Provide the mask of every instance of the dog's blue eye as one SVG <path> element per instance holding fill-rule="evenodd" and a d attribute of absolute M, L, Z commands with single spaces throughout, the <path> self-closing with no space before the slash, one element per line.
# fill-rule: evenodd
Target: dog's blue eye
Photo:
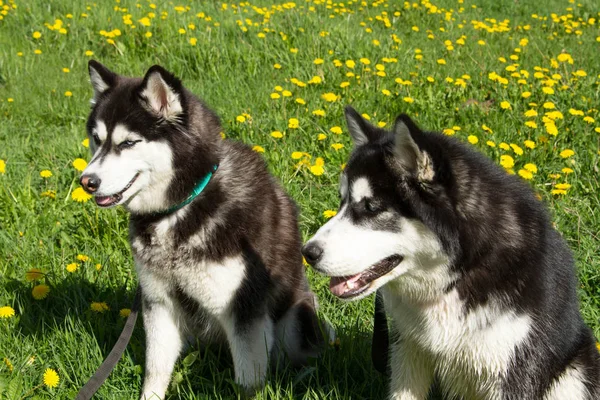
<path fill-rule="evenodd" d="M 118 147 L 120 150 L 130 148 L 134 146 L 135 144 L 139 142 L 139 140 L 137 141 L 131 141 L 127 140 L 122 142 L 118 145 Z"/>

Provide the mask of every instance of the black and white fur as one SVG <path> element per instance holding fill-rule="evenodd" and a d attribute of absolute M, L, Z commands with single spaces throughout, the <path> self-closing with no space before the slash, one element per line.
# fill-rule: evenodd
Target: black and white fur
<path fill-rule="evenodd" d="M 332 292 L 347 299 L 360 299 L 379 289 L 383 296 L 386 314 L 393 319 L 390 364 L 391 376 L 389 399 L 402 400 L 425 399 L 435 380 L 448 399 L 501 399 L 588 400 L 600 398 L 600 359 L 592 332 L 583 322 L 578 307 L 574 262 L 565 242 L 552 225 L 546 210 L 529 187 L 517 177 L 509 175 L 483 155 L 455 139 L 436 133 L 421 131 L 406 114 L 399 116 L 391 133 L 368 124 L 354 109 L 347 108 L 346 117 L 355 146 L 342 176 L 340 185 L 341 205 L 338 214 L 318 231 L 302 250 L 314 268 L 332 277 Z M 363 278 L 391 256 L 395 267 L 360 288 Z"/>
<path fill-rule="evenodd" d="M 151 67 L 143 79 L 120 76 L 92 60 L 89 69 L 94 95 L 87 125 L 93 157 L 82 175 L 82 185 L 95 195 L 96 204 L 107 207 L 122 204 L 130 213 L 130 241 L 143 296 L 143 315 L 146 337 L 146 372 L 141 398 L 164 398 L 175 363 L 190 335 L 205 342 L 223 341 L 228 344 L 232 354 L 236 383 L 247 389 L 259 388 L 264 382 L 268 365 L 285 355 L 296 366 L 317 354 L 325 340 L 315 313 L 316 298 L 309 289 L 303 268 L 296 207 L 268 171 L 260 156 L 242 143 L 222 139 L 220 123 L 216 115 L 182 85 L 180 81 L 160 66 Z M 166 210 L 184 201 L 198 182 L 211 171 L 214 164 L 219 167 L 202 193 L 189 204 L 174 212 L 165 214 Z"/>

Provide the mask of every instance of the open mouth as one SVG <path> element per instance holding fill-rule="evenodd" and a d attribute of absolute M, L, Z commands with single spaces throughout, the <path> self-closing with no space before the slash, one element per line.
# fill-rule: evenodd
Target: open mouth
<path fill-rule="evenodd" d="M 348 299 L 359 295 L 369 288 L 371 283 L 375 280 L 393 270 L 403 259 L 403 257 L 399 255 L 392 255 L 380 261 L 364 271 L 358 274 L 350 276 L 332 277 L 330 281 L 330 291 L 336 296 L 343 299 Z"/>
<path fill-rule="evenodd" d="M 119 203 L 123 197 L 123 193 L 129 189 L 133 184 L 141 173 L 137 173 L 131 181 L 126 185 L 124 189 L 117 193 L 109 196 L 95 196 L 95 201 L 98 206 L 103 207 L 109 207 Z"/>

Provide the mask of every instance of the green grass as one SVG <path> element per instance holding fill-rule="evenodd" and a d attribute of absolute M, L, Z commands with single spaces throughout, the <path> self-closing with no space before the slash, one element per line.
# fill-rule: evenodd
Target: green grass
<path fill-rule="evenodd" d="M 184 1 L 151 7 L 148 1 L 123 0 L 119 2 L 17 2 L 15 9 L 8 3 L 0 25 L 0 160 L 5 161 L 5 173 L 0 172 L 0 306 L 11 306 L 17 315 L 0 319 L 0 359 L 8 359 L 15 369 L 0 362 L 0 398 L 71 398 L 106 357 L 124 324 L 118 310 L 130 306 L 136 284 L 127 237 L 127 215 L 122 209 L 100 210 L 91 202 L 79 203 L 70 198 L 80 174 L 71 165 L 75 158 L 90 158 L 82 143 L 91 94 L 87 73 L 88 50 L 100 61 L 121 74 L 141 76 L 155 62 L 178 74 L 187 86 L 219 113 L 227 137 L 263 147 L 266 162 L 301 207 L 301 230 L 306 239 L 325 221 L 323 211 L 337 208 L 336 183 L 351 146 L 343 119 L 343 107 L 347 104 L 389 126 L 399 112 L 408 112 L 425 128 L 436 130 L 460 127 L 454 134 L 466 141 L 471 134 L 479 140 L 474 146 L 500 163 L 500 155 L 511 155 L 516 173 L 532 162 L 538 169 L 529 182 L 552 212 L 553 221 L 568 241 L 577 260 L 582 314 L 600 338 L 599 174 L 600 116 L 598 112 L 600 75 L 597 59 L 600 43 L 599 9 L 593 0 L 571 3 L 567 1 L 436 1 L 437 13 L 429 3 L 405 3 L 389 0 L 335 3 L 311 0 L 285 4 L 264 0 L 235 7 L 217 2 Z M 321 314 L 334 324 L 340 336 L 340 347 L 330 347 L 322 357 L 303 370 L 274 372 L 258 399 L 369 399 L 385 397 L 386 383 L 371 367 L 369 350 L 372 325 L 372 299 L 342 305 L 328 292 L 327 279 L 307 272 L 321 303 Z M 228 349 L 213 348 L 177 364 L 170 395 L 173 399 L 236 398 Z M 142 381 L 144 338 L 140 323 L 125 355 L 97 398 L 108 399 L 136 398 Z M 548 135 L 542 119 L 550 100 L 565 117 L 556 120 L 557 136 Z M 41 384 L 45 368 L 56 369 L 61 380 L 53 390 Z M 51 287 L 47 298 L 35 301 L 31 291 L 37 283 Z M 37 267 L 46 273 L 40 283 L 26 281 L 25 272 Z M 485 22 L 491 29 L 495 24 L 508 19 L 505 32 L 489 32 L 471 21 Z M 324 174 L 317 176 L 310 172 L 318 156 L 324 160 Z M 91 311 L 91 302 L 106 302 L 110 309 L 102 314 Z M 292 92 L 292 96 L 270 99 L 277 85 Z M 112 45 L 99 31 L 121 30 Z M 572 185 L 564 194 L 551 194 L 558 182 Z M 323 82 L 299 87 L 290 79 L 308 82 L 317 75 Z M 501 142 L 519 145 L 524 154 L 500 148 Z M 147 28 L 138 21 L 151 11 L 156 14 Z M 47 28 L 62 19 L 66 34 Z M 507 79 L 506 84 L 488 79 L 492 71 Z M 558 61 L 560 52 L 571 54 L 573 63 Z M 331 92 L 340 98 L 328 103 L 320 95 Z M 299 129 L 288 129 L 289 118 L 299 119 Z M 76 273 L 66 271 L 67 264 L 81 262 Z M 376 75 L 376 64 L 384 65 L 386 77 Z M 554 83 L 553 94 L 544 94 L 541 87 Z M 235 119 L 244 112 L 252 117 L 241 124 Z M 567 159 L 559 154 L 569 148 L 576 153 Z M 280 140 L 269 135 L 276 130 L 286 133 Z M 333 62 L 355 61 L 354 69 Z M 335 125 L 343 128 L 341 136 L 329 131 Z M 299 160 L 291 159 L 292 152 L 307 153 Z M 311 114 L 319 108 L 327 112 L 323 118 Z M 538 110 L 538 116 L 524 117 L 528 109 Z M 537 129 L 524 126 L 528 119 L 537 122 Z M 41 196 L 46 190 L 55 190 L 55 198 Z M 44 179 L 39 171 L 50 170 L 54 176 Z M 91 257 L 87 262 L 76 261 L 77 254 Z M 135 29 L 123 23 L 129 13 Z M 534 150 L 524 146 L 527 139 L 536 144 Z M 519 77 L 505 69 L 514 64 Z M 333 150 L 332 143 L 343 143 L 343 149 Z M 502 101 L 510 102 L 511 109 L 502 109 Z M 526 90 L 533 94 L 527 100 L 521 96 Z M 581 110 L 584 115 L 572 115 L 569 110 Z M 456 78 L 464 79 L 465 86 L 456 85 Z M 454 49 L 448 50 L 445 41 L 450 40 Z M 370 66 L 359 62 L 368 57 Z M 580 69 L 586 76 L 572 74 Z"/>

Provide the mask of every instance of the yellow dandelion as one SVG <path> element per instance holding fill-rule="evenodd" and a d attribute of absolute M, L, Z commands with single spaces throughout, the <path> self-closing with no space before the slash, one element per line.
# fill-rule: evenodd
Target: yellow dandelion
<path fill-rule="evenodd" d="M 324 172 L 324 167 L 320 165 L 314 165 L 310 167 L 310 171 L 313 175 L 318 176 L 322 175 Z"/>
<path fill-rule="evenodd" d="M 524 169 L 530 172 L 536 174 L 538 170 L 536 165 L 532 163 L 528 163 L 524 165 Z"/>
<path fill-rule="evenodd" d="M 571 185 L 567 183 L 559 183 L 555 185 L 556 188 L 562 190 L 567 190 L 571 188 Z"/>
<path fill-rule="evenodd" d="M 303 154 L 304 153 L 296 151 L 292 153 L 291 156 L 292 159 L 297 160 L 301 158 L 302 158 Z"/>
<path fill-rule="evenodd" d="M 331 144 L 331 147 L 337 151 L 343 148 L 345 146 L 341 143 L 333 143 L 335 144 Z"/>
<path fill-rule="evenodd" d="M 352 60 L 347 60 L 345 63 L 346 67 L 351 68 L 349 69 L 353 69 L 355 66 L 355 62 Z"/>
<path fill-rule="evenodd" d="M 509 109 L 511 108 L 511 104 L 507 101 L 503 101 L 500 103 L 500 107 L 503 109 Z"/>
<path fill-rule="evenodd" d="M 335 134 L 342 134 L 342 128 L 338 126 L 333 126 L 335 127 L 330 128 L 330 131 Z"/>
<path fill-rule="evenodd" d="M 58 386 L 60 380 L 59 376 L 55 370 L 49 368 L 47 369 L 46 369 L 43 375 L 43 382 L 46 386 L 50 388 L 54 388 Z"/>
<path fill-rule="evenodd" d="M 414 99 L 411 97 L 404 97 L 403 100 L 404 102 L 409 103 L 409 104 L 414 103 Z"/>
<path fill-rule="evenodd" d="M 590 116 L 587 116 L 583 118 L 584 122 L 587 122 L 589 124 L 596 122 L 594 118 Z"/>
<path fill-rule="evenodd" d="M 10 372 L 11 372 L 15 369 L 14 368 L 12 364 L 8 358 L 4 358 L 4 360 L 3 360 L 9 371 Z"/>
<path fill-rule="evenodd" d="M 72 95 L 73 95 L 71 91 L 65 91 L 64 94 L 66 97 L 72 97 Z"/>
<path fill-rule="evenodd" d="M 500 164 L 506 169 L 511 169 L 514 165 L 514 160 L 511 156 L 507 155 L 502 155 L 500 160 Z"/>
<path fill-rule="evenodd" d="M 486 145 L 493 148 L 494 147 L 496 146 L 495 142 L 494 142 L 490 140 L 488 140 L 487 142 L 486 140 Z"/>
<path fill-rule="evenodd" d="M 90 308 L 91 310 L 95 312 L 102 313 L 109 310 L 109 306 L 104 302 L 92 302 Z"/>
<path fill-rule="evenodd" d="M 270 98 L 275 100 L 280 98 L 282 96 L 278 93 L 274 92 L 270 94 Z"/>
<path fill-rule="evenodd" d="M 131 309 L 127 308 L 124 308 L 119 311 L 119 315 L 123 318 L 127 318 L 130 314 L 131 313 Z"/>
<path fill-rule="evenodd" d="M 0 172 L 1 174 L 5 174 L 5 172 L 6 164 L 4 160 L 0 159 Z"/>
<path fill-rule="evenodd" d="M 325 134 L 321 133 L 317 136 L 317 140 L 322 141 L 326 139 L 328 137 Z"/>
<path fill-rule="evenodd" d="M 533 178 L 533 174 L 531 172 L 524 169 L 520 169 L 518 172 L 518 175 L 522 177 L 523 179 L 530 180 Z"/>
<path fill-rule="evenodd" d="M 56 191 L 54 190 L 46 190 L 39 195 L 42 197 L 48 197 L 54 199 L 56 198 Z"/>
<path fill-rule="evenodd" d="M 523 114 L 527 117 L 534 117 L 538 115 L 538 112 L 535 110 L 531 109 L 527 111 Z"/>
<path fill-rule="evenodd" d="M 83 188 L 79 187 L 72 191 L 71 197 L 74 201 L 81 202 L 86 202 L 93 197 L 91 196 L 93 195 L 88 194 Z"/>
<path fill-rule="evenodd" d="M 526 140 L 524 143 L 525 147 L 529 148 L 530 149 L 534 149 L 536 146 L 535 142 L 534 142 L 530 140 Z"/>
<path fill-rule="evenodd" d="M 87 139 L 84 139 L 81 143 L 83 147 L 88 148 L 89 148 L 89 138 L 85 138 Z"/>
<path fill-rule="evenodd" d="M 305 105 L 306 103 L 306 101 L 304 99 L 300 98 L 296 98 L 295 101 L 298 104 Z"/>
<path fill-rule="evenodd" d="M 324 63 L 324 60 L 320 58 L 315 58 L 317 59 L 314 59 L 313 63 L 316 65 L 320 65 Z"/>
<path fill-rule="evenodd" d="M 36 300 L 40 300 L 45 299 L 50 291 L 50 290 L 49 286 L 43 284 L 35 286 L 32 290 L 32 295 Z"/>
<path fill-rule="evenodd" d="M 244 123 L 246 120 L 245 116 L 241 115 L 239 115 L 236 117 L 236 121 L 240 123 Z"/>
<path fill-rule="evenodd" d="M 329 92 L 321 95 L 321 98 L 328 102 L 335 102 L 340 97 L 335 94 L 330 92 Z"/>
<path fill-rule="evenodd" d="M 521 147 L 515 144 L 510 144 L 510 146 L 514 152 L 515 154 L 519 155 L 519 156 L 523 154 L 523 151 Z"/>
<path fill-rule="evenodd" d="M 574 155 L 576 153 L 572 150 L 570 149 L 566 149 L 560 152 L 560 156 L 563 158 L 568 158 Z"/>
<path fill-rule="evenodd" d="M 276 69 L 280 69 L 282 68 L 281 64 L 276 63 L 276 64 L 273 65 L 273 68 Z"/>
<path fill-rule="evenodd" d="M 87 166 L 87 162 L 79 157 L 72 162 L 73 167 L 77 170 L 81 172 L 84 171 Z"/>
<path fill-rule="evenodd" d="M 546 109 L 555 109 L 555 106 L 553 102 L 545 102 L 544 104 L 543 102 L 543 107 Z"/>
<path fill-rule="evenodd" d="M 25 279 L 29 282 L 40 280 L 44 276 L 44 272 L 40 269 L 36 268 L 31 269 L 25 273 Z"/>
<path fill-rule="evenodd" d="M 326 210 L 323 212 L 323 216 L 327 219 L 329 219 L 337 215 L 337 211 L 335 210 Z"/>
<path fill-rule="evenodd" d="M 561 170 L 561 171 L 567 175 L 573 173 L 574 171 L 573 169 L 566 167 Z"/>
<path fill-rule="evenodd" d="M 34 39 L 38 39 L 41 38 L 42 34 L 38 31 L 34 31 L 36 32 L 33 32 L 32 36 Z"/>
<path fill-rule="evenodd" d="M 529 98 L 531 96 L 531 92 L 525 91 L 527 92 L 524 92 L 520 95 L 524 98 Z"/>
<path fill-rule="evenodd" d="M 382 94 L 384 94 L 386 96 L 391 96 L 391 92 L 387 89 L 382 89 Z"/>
<path fill-rule="evenodd" d="M 440 65 L 446 65 L 446 63 L 445 59 L 438 59 L 437 62 Z"/>
<path fill-rule="evenodd" d="M 51 171 L 49 170 L 43 170 L 41 171 L 40 172 L 40 176 L 43 178 L 48 178 L 52 176 L 53 175 Z"/>
<path fill-rule="evenodd" d="M 198 38 L 193 37 L 189 39 L 189 41 L 190 45 L 195 46 L 196 46 L 198 40 L 196 39 Z"/>
<path fill-rule="evenodd" d="M 283 133 L 279 131 L 274 131 L 270 133 L 273 138 L 279 139 L 283 137 Z"/>
<path fill-rule="evenodd" d="M 90 50 L 87 50 L 85 53 L 86 56 L 90 57 L 94 55 L 94 52 Z"/>
<path fill-rule="evenodd" d="M 299 126 L 299 120 L 295 118 L 290 118 L 288 121 L 288 128 L 293 129 L 297 129 Z"/>
<path fill-rule="evenodd" d="M 73 273 L 77 271 L 80 265 L 81 264 L 75 263 L 71 263 L 66 266 L 66 270 L 71 273 Z"/>
<path fill-rule="evenodd" d="M 469 143 L 473 144 L 477 144 L 479 140 L 478 139 L 477 137 L 473 135 L 469 135 L 467 139 L 469 142 Z"/>
<path fill-rule="evenodd" d="M 553 122 L 551 122 L 545 124 L 545 128 L 547 133 L 553 136 L 555 136 L 558 134 L 558 130 L 556 126 Z"/>
<path fill-rule="evenodd" d="M 98 272 L 99 271 L 102 269 L 102 265 L 99 263 L 98 262 L 95 266 L 95 268 Z"/>
<path fill-rule="evenodd" d="M 258 153 L 264 153 L 265 151 L 265 150 L 262 146 L 256 145 L 252 147 L 252 150 Z"/>
<path fill-rule="evenodd" d="M 77 260 L 84 262 L 86 262 L 90 260 L 89 256 L 80 254 L 79 254 L 76 256 Z"/>
<path fill-rule="evenodd" d="M 4 307 L 0 307 L 0 318 L 10 318 L 14 316 L 15 314 L 15 312 L 13 308 L 9 306 L 2 306 Z"/>
<path fill-rule="evenodd" d="M 537 124 L 535 121 L 526 121 L 525 124 L 526 126 L 531 128 L 536 129 L 538 125 Z"/>

